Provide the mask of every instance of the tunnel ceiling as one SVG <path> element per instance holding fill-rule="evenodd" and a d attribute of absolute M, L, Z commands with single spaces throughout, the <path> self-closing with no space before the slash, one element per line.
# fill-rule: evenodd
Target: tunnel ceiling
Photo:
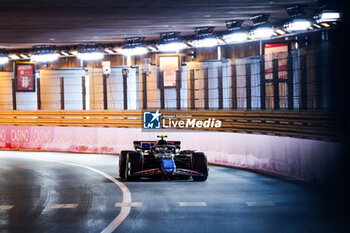
<path fill-rule="evenodd" d="M 143 36 L 147 39 L 158 39 L 161 32 L 179 31 L 183 35 L 193 35 L 193 27 L 206 26 L 216 26 L 215 30 L 226 30 L 225 21 L 236 19 L 246 20 L 244 24 L 248 25 L 253 23 L 248 18 L 259 13 L 270 13 L 269 22 L 273 24 L 281 23 L 288 16 L 285 10 L 286 6 L 298 4 L 307 4 L 312 8 L 315 4 L 316 0 L 281 0 L 277 1 L 257 0 L 150 0 L 143 1 L 139 0 L 10 0 L 0 0 L 0 47 L 7 48 L 26 48 L 40 44 L 54 44 L 59 45 L 92 42 L 105 43 L 123 41 L 124 37 Z"/>

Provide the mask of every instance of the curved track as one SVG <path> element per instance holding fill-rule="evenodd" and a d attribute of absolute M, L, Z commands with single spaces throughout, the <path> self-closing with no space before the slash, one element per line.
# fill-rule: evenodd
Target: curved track
<path fill-rule="evenodd" d="M 251 172 L 229 168 L 210 166 L 209 176 L 207 182 L 193 182 L 189 180 L 151 181 L 125 182 L 126 187 L 117 180 L 118 156 L 36 152 L 0 151 L 0 232 L 131 232 L 272 232 L 342 232 L 343 219 L 336 215 L 328 208 L 330 200 L 325 200 L 311 187 L 295 182 L 282 180 Z M 131 200 L 127 198 L 131 194 Z"/>

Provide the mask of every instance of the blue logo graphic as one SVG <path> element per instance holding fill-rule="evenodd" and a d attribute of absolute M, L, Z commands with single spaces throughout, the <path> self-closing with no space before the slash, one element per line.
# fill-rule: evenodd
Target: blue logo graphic
<path fill-rule="evenodd" d="M 158 109 L 156 112 L 145 111 L 143 114 L 143 128 L 146 129 L 160 129 L 161 127 L 161 120 L 160 118 L 161 114 Z"/>

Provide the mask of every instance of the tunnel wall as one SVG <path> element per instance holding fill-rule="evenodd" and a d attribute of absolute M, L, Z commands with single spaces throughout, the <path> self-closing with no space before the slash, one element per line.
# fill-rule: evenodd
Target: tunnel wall
<path fill-rule="evenodd" d="M 0 72 L 0 110 L 13 110 L 12 101 L 12 85 L 13 73 L 11 72 Z"/>
<path fill-rule="evenodd" d="M 320 182 L 331 177 L 336 170 L 336 166 L 341 152 L 341 147 L 340 143 L 276 136 L 260 135 L 224 132 L 178 131 L 165 132 L 170 140 L 181 140 L 183 149 L 192 149 L 205 152 L 209 162 L 214 164 L 244 168 L 276 174 L 294 179 Z M 17 126 L 0 126 L 0 149 L 77 152 L 98 153 L 107 153 L 111 154 L 118 153 L 122 150 L 133 149 L 132 140 L 154 140 L 160 132 L 148 132 L 139 128 L 98 128 L 76 127 L 47 127 L 33 126 L 29 127 Z"/>

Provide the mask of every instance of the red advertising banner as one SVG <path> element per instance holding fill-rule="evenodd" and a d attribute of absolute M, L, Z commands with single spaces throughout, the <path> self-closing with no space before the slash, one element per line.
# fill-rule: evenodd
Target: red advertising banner
<path fill-rule="evenodd" d="M 35 92 L 35 75 L 34 64 L 26 63 L 16 63 L 15 68 L 16 92 Z"/>
<path fill-rule="evenodd" d="M 264 48 L 265 58 L 265 80 L 273 80 L 273 60 L 278 59 L 278 79 L 283 80 L 287 79 L 288 76 L 287 69 L 288 54 L 289 48 L 288 43 L 273 43 L 269 44 L 265 44 Z M 282 109 L 288 107 L 287 90 L 287 86 L 286 82 L 278 82 L 279 96 L 279 104 Z M 266 84 L 266 108 L 274 108 L 274 86 L 271 82 Z"/>
<path fill-rule="evenodd" d="M 77 152 L 100 153 L 109 153 L 113 154 L 121 152 L 116 147 L 118 141 L 115 136 L 115 131 L 112 129 L 94 128 L 74 127 L 56 127 L 34 126 L 0 126 L 0 149 L 32 150 L 39 151 L 54 151 Z"/>
<path fill-rule="evenodd" d="M 275 44 L 265 44 L 264 48 L 265 58 L 265 78 L 268 79 L 272 79 L 273 77 L 273 61 L 274 59 L 278 59 L 278 67 L 279 75 L 278 75 L 280 79 L 286 79 L 287 77 L 287 66 L 288 48 L 288 44 L 286 43 L 277 43 Z"/>
<path fill-rule="evenodd" d="M 176 56 L 160 56 L 159 59 L 159 69 L 163 71 L 164 85 L 166 87 L 176 87 L 176 71 L 179 70 L 179 56 L 175 55 Z"/>

